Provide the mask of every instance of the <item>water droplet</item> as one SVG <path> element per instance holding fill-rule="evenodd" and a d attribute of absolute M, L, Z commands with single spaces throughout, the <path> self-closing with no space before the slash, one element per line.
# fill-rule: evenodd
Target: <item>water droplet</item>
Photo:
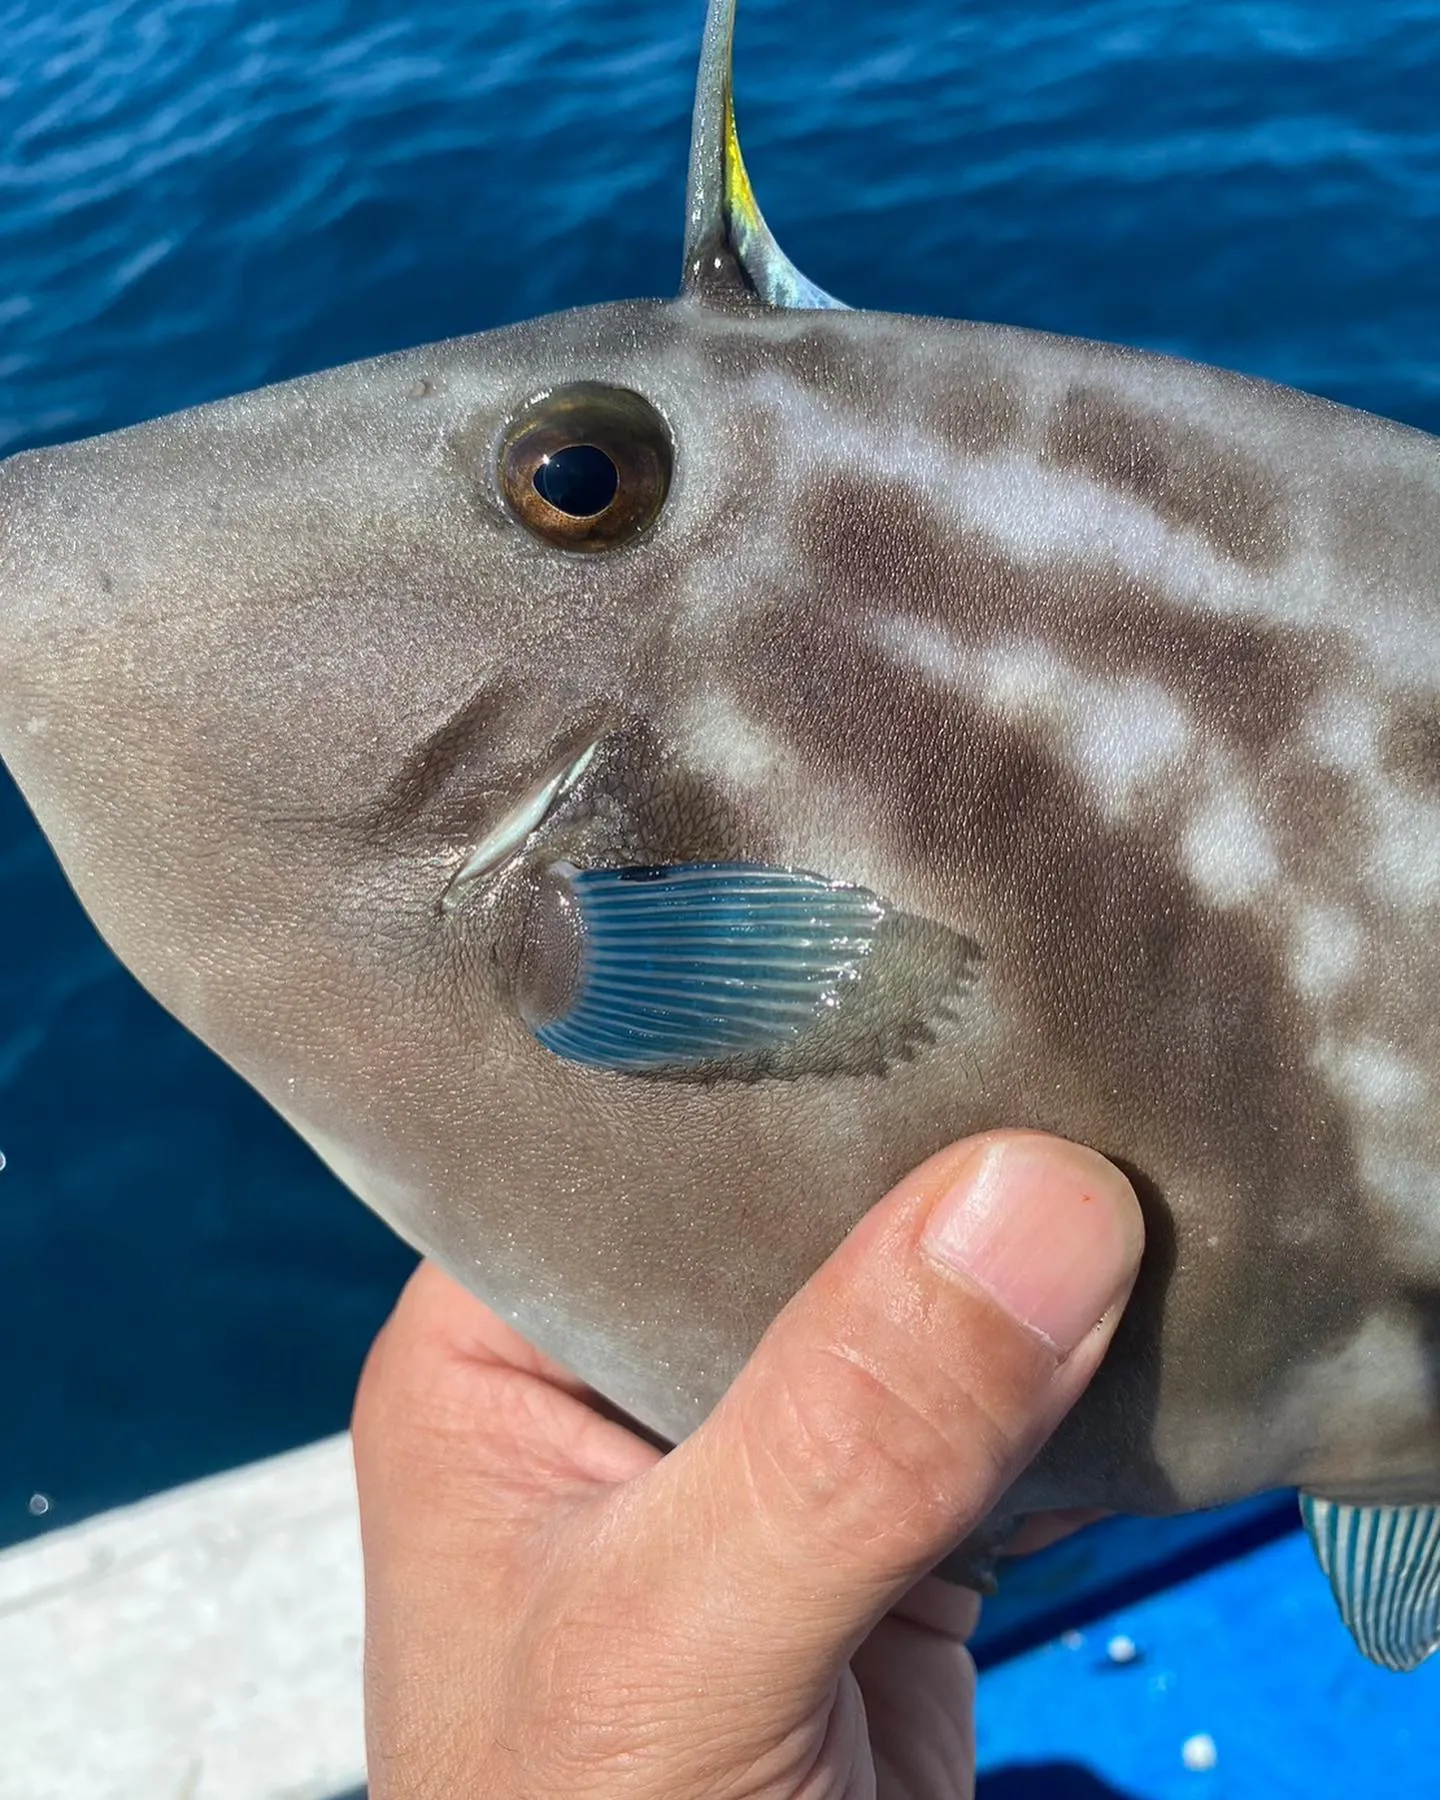
<path fill-rule="evenodd" d="M 1060 1641 L 1063 1647 L 1073 1651 L 1082 1648 L 1084 1643 L 1084 1635 L 1080 1631 L 1071 1629 L 1064 1632 L 1061 1636 Z"/>
<path fill-rule="evenodd" d="M 3 1151 L 0 1151 L 0 1171 L 3 1171 L 7 1165 L 7 1160 Z"/>
<path fill-rule="evenodd" d="M 48 1496 L 41 1492 L 37 1492 L 32 1494 L 27 1504 L 27 1509 L 32 1516 L 41 1517 L 48 1513 L 51 1507 L 51 1502 Z"/>
<path fill-rule="evenodd" d="M 1116 1634 L 1107 1643 L 1107 1656 L 1112 1663 L 1118 1665 L 1126 1665 L 1135 1661 L 1139 1654 L 1138 1648 L 1132 1638 L 1124 1634 Z"/>
<path fill-rule="evenodd" d="M 1205 1772 L 1217 1767 L 1218 1751 L 1214 1740 L 1208 1733 L 1197 1733 L 1185 1740 L 1181 1750 L 1181 1758 L 1185 1768 L 1193 1772 Z"/>

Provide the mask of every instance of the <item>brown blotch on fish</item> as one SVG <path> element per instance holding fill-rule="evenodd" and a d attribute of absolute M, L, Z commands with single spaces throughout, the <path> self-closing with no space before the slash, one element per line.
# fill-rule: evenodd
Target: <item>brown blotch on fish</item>
<path fill-rule="evenodd" d="M 883 793 L 896 865 L 923 870 L 959 860 L 967 871 L 962 903 L 943 922 L 994 949 L 976 987 L 980 1016 L 990 981 L 1006 994 L 1013 1043 L 1028 1038 L 1003 1079 L 980 1064 L 986 1087 L 955 1097 L 977 1124 L 998 1123 L 1020 1111 L 1037 1125 L 1063 1132 L 1085 1117 L 1091 1142 L 1116 1148 L 1127 1140 L 1142 1170 L 1206 1165 L 1230 1235 L 1207 1255 L 1208 1286 L 1168 1328 L 1195 1350 L 1182 1379 L 1194 1405 L 1240 1406 L 1298 1342 L 1314 1355 L 1342 1344 L 1359 1322 L 1379 1254 L 1344 1117 L 1311 1062 L 1313 1022 L 1294 1006 L 1284 942 L 1269 922 L 1248 911 L 1207 906 L 1178 867 L 1171 834 L 1150 820 L 1119 827 L 1101 816 L 1091 795 L 1034 733 L 1007 725 L 963 695 L 897 686 L 824 602 L 803 609 L 781 598 L 746 648 L 767 685 L 751 702 L 776 711 L 783 695 L 803 759 Z M 1196 1206 L 1198 1191 L 1174 1197 L 1179 1262 L 1193 1258 L 1213 1228 Z M 1137 1143 L 1128 1098 L 1141 1084 L 1164 1093 L 1155 1136 Z M 1166 1304 L 1158 1288 L 1133 1313 L 1137 1355 L 1152 1355 Z M 1224 1359 L 1206 1358 L 1201 1347 L 1239 1310 L 1250 1326 Z M 1277 1231 L 1293 1246 L 1291 1261 L 1279 1267 L 1263 1248 Z M 1284 1114 L 1261 1124 L 1255 1108 L 1283 1091 Z M 1239 1197 L 1255 1189 L 1268 1195 L 1264 1213 L 1244 1208 Z M 1113 1399 L 1104 1371 L 1092 1403 L 1108 1412 Z M 849 689 L 867 696 L 864 710 L 835 701 Z M 1135 1399 L 1114 1394 L 1113 1428 Z M 1317 1214 L 1316 1192 L 1334 1196 Z M 1069 1455 L 1063 1430 L 1054 1457 Z"/>
<path fill-rule="evenodd" d="M 947 447 L 978 456 L 991 454 L 1018 440 L 1029 421 L 1029 401 L 1021 382 L 977 351 L 973 359 L 957 368 L 952 378 L 925 395 L 925 429 L 941 435 Z"/>
<path fill-rule="evenodd" d="M 1376 469 L 1345 470 L 1345 478 L 1328 488 L 1323 526 L 1326 544 L 1346 574 L 1345 591 L 1353 604 L 1370 595 L 1403 594 L 1425 610 L 1440 609 L 1440 582 L 1435 559 L 1436 494 L 1428 469 L 1384 466 Z M 1416 434 L 1416 462 L 1431 454 L 1426 441 Z M 1355 414 L 1353 428 L 1358 435 L 1374 422 Z"/>
<path fill-rule="evenodd" d="M 1038 638 L 1090 678 L 1145 678 L 1163 686 L 1210 735 L 1254 756 L 1266 754 L 1297 731 L 1314 696 L 1333 675 L 1347 649 L 1338 635 L 1189 610 L 1171 601 L 1162 589 L 1116 566 L 1061 557 L 1033 564 L 1016 560 L 981 530 L 948 526 L 913 488 L 900 481 L 867 480 L 841 470 L 815 485 L 816 503 L 797 531 L 813 575 L 852 588 L 851 623 L 865 612 L 937 627 L 953 647 L 958 673 L 966 659 L 1012 640 Z"/>
<path fill-rule="evenodd" d="M 1380 758 L 1383 769 L 1415 792 L 1433 795 L 1440 792 L 1440 694 L 1411 694 L 1399 700 L 1380 734 Z"/>
<path fill-rule="evenodd" d="M 1149 505 L 1167 524 L 1197 531 L 1217 554 L 1258 572 L 1276 569 L 1290 552 L 1292 536 L 1284 515 L 1284 497 L 1277 479 L 1230 445 L 1187 423 L 1138 408 L 1094 386 L 1073 386 L 1055 410 L 1048 435 L 1047 454 L 1058 465 L 1076 469 Z"/>
<path fill-rule="evenodd" d="M 513 719 L 520 696 L 511 685 L 483 687 L 411 747 L 377 798 L 369 829 L 377 841 L 448 827 L 461 831 L 474 822 L 477 792 L 495 793 L 495 770 L 487 754 L 499 730 Z"/>

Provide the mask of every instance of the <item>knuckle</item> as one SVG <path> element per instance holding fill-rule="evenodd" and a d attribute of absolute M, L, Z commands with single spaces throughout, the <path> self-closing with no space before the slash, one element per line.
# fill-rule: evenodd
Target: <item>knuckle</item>
<path fill-rule="evenodd" d="M 881 1539 L 890 1540 L 903 1557 L 940 1539 L 981 1505 L 1002 1479 L 1013 1448 L 1008 1436 L 983 1408 L 962 1392 L 947 1392 L 941 1409 L 906 1394 L 841 1349 L 832 1347 L 804 1359 L 787 1374 L 777 1405 L 767 1406 L 763 1438 L 748 1450 L 762 1505 L 787 1516 L 838 1555 L 869 1550 Z"/>
<path fill-rule="evenodd" d="M 880 1510 L 903 1494 L 930 1483 L 934 1436 L 927 1423 L 896 1403 L 894 1391 L 870 1371 L 839 1352 L 826 1352 L 790 1389 L 789 1430 L 776 1441 L 781 1467 L 798 1499 L 809 1511 L 832 1512 L 843 1506 L 868 1511 Z"/>

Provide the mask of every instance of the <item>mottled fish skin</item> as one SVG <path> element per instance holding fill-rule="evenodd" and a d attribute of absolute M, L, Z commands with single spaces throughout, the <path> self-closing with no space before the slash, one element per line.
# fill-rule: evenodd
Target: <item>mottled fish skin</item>
<path fill-rule="evenodd" d="M 1141 1289 L 1100 1379 L 1009 1503 L 1169 1510 L 1292 1482 L 1369 1500 L 1440 1497 L 1440 1113 L 1440 441 L 1282 389 L 1167 359 L 1004 329 L 856 313 L 776 313 L 683 300 L 580 311 L 312 377 L 0 467 L 0 745 L 101 931 L 165 1004 L 258 1087 L 401 1233 L 661 1434 L 677 1438 L 704 1416 L 782 1302 L 896 1176 L 954 1137 L 996 1124 L 1041 1126 L 1094 1144 L 1135 1173 L 1149 1210 L 1150 1248 Z M 523 1028 L 512 989 L 537 859 L 756 860 L 860 883 L 976 948 L 973 980 L 884 1072 L 758 1080 L 646 1080 L 562 1063 Z M 670 420 L 678 449 L 671 497 L 651 535 L 605 557 L 568 556 L 525 534 L 496 493 L 495 457 L 508 420 L 539 390 L 580 378 L 636 388 Z M 524 855 L 453 913 L 439 906 L 450 877 L 508 808 L 597 739 L 597 757 Z"/>

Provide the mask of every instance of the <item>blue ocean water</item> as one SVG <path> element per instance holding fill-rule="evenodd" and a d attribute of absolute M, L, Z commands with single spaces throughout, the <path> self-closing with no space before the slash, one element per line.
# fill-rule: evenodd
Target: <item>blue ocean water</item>
<path fill-rule="evenodd" d="M 88 434 L 316 367 L 575 304 L 672 291 L 678 278 L 685 151 L 702 0 L 287 0 L 0 0 L 0 452 Z M 737 76 L 742 129 L 761 204 L 794 260 L 822 285 L 857 305 L 989 319 L 1159 348 L 1273 377 L 1440 433 L 1440 0 L 780 0 L 743 0 Z M 340 1427 L 362 1354 L 411 1260 L 248 1093 L 138 991 L 83 920 L 12 788 L 0 777 L 0 1414 L 0 1542 Z"/>

